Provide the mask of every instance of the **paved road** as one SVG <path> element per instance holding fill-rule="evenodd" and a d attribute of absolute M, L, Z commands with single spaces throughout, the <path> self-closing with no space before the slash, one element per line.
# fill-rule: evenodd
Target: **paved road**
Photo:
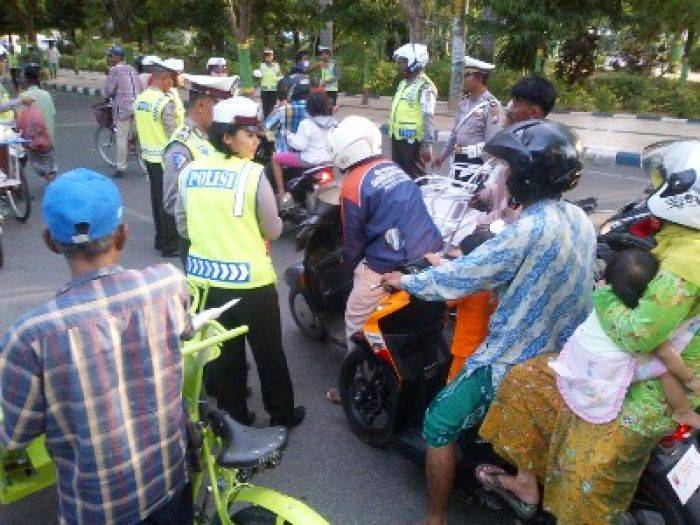
<path fill-rule="evenodd" d="M 342 357 L 337 348 L 307 341 L 297 333 L 285 304 L 286 286 L 281 282 L 279 288 L 282 304 L 284 341 L 296 389 L 297 401 L 307 407 L 307 420 L 293 434 L 289 448 L 280 465 L 254 479 L 257 483 L 271 486 L 307 501 L 334 524 L 405 524 L 414 522 L 421 517 L 425 505 L 423 472 L 392 450 L 374 450 L 360 443 L 349 431 L 341 410 L 325 401 L 325 390 L 334 383 Z M 0 271 L 0 332 L 4 332 L 21 313 L 51 296 L 68 279 L 66 266 L 62 258 L 49 253 L 43 246 L 40 238 L 41 220 L 40 205 L 44 184 L 30 172 L 35 208 L 29 223 L 22 225 L 8 219 L 3 240 L 6 256 L 5 268 Z M 56 119 L 58 163 L 62 170 L 83 166 L 108 173 L 93 147 L 94 122 L 87 97 L 71 94 L 56 94 L 57 115 Z M 130 239 L 123 256 L 123 265 L 137 267 L 162 260 L 152 251 L 152 233 L 147 184 L 135 165 L 130 176 L 119 182 L 127 208 L 126 219 L 130 229 Z M 633 170 L 610 170 L 592 166 L 587 168 L 580 186 L 571 196 L 576 198 L 591 195 L 599 196 L 602 209 L 614 209 L 639 193 L 646 184 Z M 9 507 L 0 508 L 0 525 L 19 525 L 55 522 L 56 497 L 52 488 Z M 493 521 L 507 523 L 507 518 L 489 513 L 454 497 L 450 505 L 450 522 L 475 524 Z M 279 274 L 298 258 L 290 239 L 284 238 L 273 245 L 273 258 Z M 259 421 L 265 421 L 257 381 L 253 380 L 252 406 L 259 415 Z"/>

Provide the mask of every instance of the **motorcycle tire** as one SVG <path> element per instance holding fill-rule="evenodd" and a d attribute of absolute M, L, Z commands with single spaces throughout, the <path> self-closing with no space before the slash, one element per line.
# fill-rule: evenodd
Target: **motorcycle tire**
<path fill-rule="evenodd" d="M 277 525 L 277 515 L 271 511 L 259 506 L 251 505 L 238 511 L 231 516 L 231 521 L 237 525 Z M 285 525 L 290 524 L 286 520 L 282 522 Z"/>
<path fill-rule="evenodd" d="M 389 444 L 393 436 L 400 402 L 400 385 L 389 365 L 360 349 L 355 347 L 345 358 L 340 371 L 339 390 L 345 414 L 353 433 L 370 445 L 376 447 L 384 447 Z M 386 412 L 382 423 L 375 425 L 377 413 Z"/>
<path fill-rule="evenodd" d="M 319 316 L 311 308 L 302 291 L 294 288 L 290 288 L 288 299 L 289 305 L 289 309 L 292 315 L 294 322 L 302 334 L 309 339 L 316 341 L 324 341 L 327 335 L 327 328 Z"/>

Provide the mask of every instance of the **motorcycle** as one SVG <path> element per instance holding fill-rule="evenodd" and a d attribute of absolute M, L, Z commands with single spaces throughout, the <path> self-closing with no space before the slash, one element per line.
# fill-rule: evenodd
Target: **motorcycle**
<path fill-rule="evenodd" d="M 343 263 L 342 229 L 340 210 L 340 188 L 338 184 L 332 184 L 320 191 L 316 200 L 312 214 L 302 223 L 296 237 L 296 247 L 298 251 L 304 250 L 303 260 L 285 269 L 284 278 L 289 287 L 289 308 L 294 321 L 301 333 L 312 340 L 321 341 L 327 339 L 343 346 L 345 345 L 343 338 L 334 338 L 329 327 L 337 322 L 342 322 L 346 302 L 352 287 L 352 272 Z"/>
<path fill-rule="evenodd" d="M 339 387 L 345 415 L 352 431 L 362 440 L 375 447 L 393 447 L 420 467 L 424 465 L 426 446 L 421 434 L 423 417 L 431 401 L 444 385 L 451 358 L 444 335 L 446 306 L 440 302 L 427 302 L 410 296 L 404 291 L 394 291 L 386 297 L 368 319 L 361 332 L 352 338 L 354 347 L 346 357 L 341 368 Z M 650 525 L 661 523 L 687 525 L 700 523 L 700 479 L 695 481 L 693 461 L 700 460 L 698 434 L 685 425 L 679 425 L 675 432 L 664 438 L 652 453 L 624 522 L 632 524 Z M 488 443 L 479 438 L 476 427 L 463 432 L 457 442 L 458 456 L 455 487 L 472 501 L 477 502 L 493 510 L 502 510 L 508 506 L 495 493 L 484 490 L 475 476 L 476 465 L 490 462 L 512 471 L 512 467 L 495 454 Z M 428 266 L 426 261 L 405 266 L 402 271 L 412 273 Z M 540 512 L 532 522 L 555 523 L 550 515 Z M 689 485 L 687 502 L 681 503 L 679 497 Z"/>
<path fill-rule="evenodd" d="M 305 220 L 309 218 L 315 206 L 319 193 L 329 186 L 336 178 L 333 166 L 328 164 L 323 164 L 304 168 L 287 168 L 283 170 L 285 185 L 285 190 L 291 197 L 291 201 L 281 209 L 281 217 L 295 227 L 299 227 Z"/>

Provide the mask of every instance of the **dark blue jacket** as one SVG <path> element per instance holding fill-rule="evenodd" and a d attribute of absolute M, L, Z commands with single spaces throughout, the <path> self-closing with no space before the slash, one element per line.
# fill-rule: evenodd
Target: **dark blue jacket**
<path fill-rule="evenodd" d="M 377 159 L 354 167 L 346 176 L 343 182 L 341 198 L 346 263 L 353 268 L 364 258 L 369 268 L 381 274 L 398 269 L 401 265 L 419 258 L 427 253 L 439 250 L 442 246 L 442 238 L 427 210 L 419 188 L 395 163 L 384 159 Z M 404 240 L 404 246 L 397 251 L 388 246 L 384 237 L 385 231 L 398 227 Z"/>

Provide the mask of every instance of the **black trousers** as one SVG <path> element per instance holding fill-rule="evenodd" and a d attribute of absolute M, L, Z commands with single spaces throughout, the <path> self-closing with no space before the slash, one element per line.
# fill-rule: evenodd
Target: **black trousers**
<path fill-rule="evenodd" d="M 186 274 L 187 264 L 187 260 L 189 249 L 191 245 L 190 240 L 182 237 L 178 235 L 179 255 L 183 270 Z"/>
<path fill-rule="evenodd" d="M 266 119 L 273 109 L 277 101 L 277 91 L 269 91 L 261 90 L 261 97 L 263 109 L 264 116 Z"/>
<path fill-rule="evenodd" d="M 278 295 L 274 283 L 259 288 L 238 290 L 210 287 L 205 308 L 217 307 L 237 297 L 242 300 L 222 315 L 218 320 L 228 329 L 243 325 L 248 325 L 249 331 L 244 338 L 240 337 L 223 344 L 221 356 L 206 366 L 206 383 L 209 394 L 214 396 L 217 400 L 219 407 L 226 410 L 235 418 L 245 417 L 248 413 L 247 402 L 247 370 L 245 354 L 245 339 L 249 344 L 258 370 L 264 407 L 269 414 L 282 422 L 291 421 L 294 407 L 294 394 L 286 358 L 283 350 L 281 338 L 281 323 Z"/>
<path fill-rule="evenodd" d="M 414 141 L 412 144 L 405 140 L 398 140 L 392 138 L 391 146 L 392 156 L 392 160 L 397 164 L 413 179 L 426 175 L 426 170 L 425 165 L 420 155 L 421 145 L 419 141 Z"/>
<path fill-rule="evenodd" d="M 172 498 L 161 507 L 151 514 L 144 520 L 140 521 L 138 525 L 191 525 L 194 519 L 193 506 L 192 486 L 187 482 Z"/>
<path fill-rule="evenodd" d="M 155 229 L 155 239 L 154 246 L 156 250 L 160 250 L 164 254 L 172 253 L 178 250 L 179 237 L 174 217 L 166 212 L 163 206 L 163 169 L 162 164 L 158 163 L 145 162 L 150 182 L 150 193 L 153 217 Z"/>
<path fill-rule="evenodd" d="M 22 68 L 10 68 L 10 74 L 13 85 L 15 92 L 19 93 L 22 75 Z"/>
<path fill-rule="evenodd" d="M 326 91 L 326 93 L 331 102 L 333 108 L 336 104 L 337 106 L 338 91 Z"/>

